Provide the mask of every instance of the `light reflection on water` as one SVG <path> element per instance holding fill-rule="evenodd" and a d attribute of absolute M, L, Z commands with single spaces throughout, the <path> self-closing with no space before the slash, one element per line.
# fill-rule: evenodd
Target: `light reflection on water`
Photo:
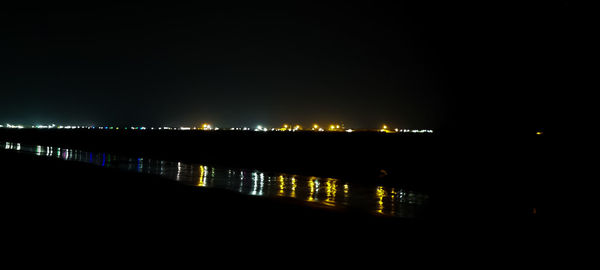
<path fill-rule="evenodd" d="M 115 168 L 143 173 L 159 175 L 180 182 L 184 184 L 208 188 L 218 188 L 236 191 L 243 194 L 254 196 L 279 197 L 292 198 L 328 207 L 359 209 L 377 214 L 410 218 L 415 217 L 425 205 L 428 199 L 426 194 L 418 193 L 395 186 L 380 186 L 346 182 L 341 179 L 294 175 L 290 174 L 261 172 L 256 170 L 226 169 L 202 165 L 145 158 L 134 158 L 102 152 L 93 152 L 38 145 L 33 146 L 7 142 L 3 144 L 5 150 L 10 150 L 31 153 L 37 156 L 44 156 L 94 164 L 99 166 Z"/>

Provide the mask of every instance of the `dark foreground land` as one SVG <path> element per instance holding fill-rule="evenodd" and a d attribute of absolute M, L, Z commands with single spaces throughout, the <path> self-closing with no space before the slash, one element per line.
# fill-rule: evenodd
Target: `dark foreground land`
<path fill-rule="evenodd" d="M 253 246 L 259 243 L 277 243 L 277 246 L 303 248 L 323 245 L 342 250 L 349 248 L 384 254 L 418 243 L 425 245 L 442 244 L 446 247 L 477 239 L 482 244 L 500 243 L 508 237 L 515 243 L 532 245 L 537 238 L 536 221 L 530 217 L 506 220 L 501 217 L 491 218 L 483 212 L 481 217 L 465 215 L 466 209 L 456 209 L 456 202 L 448 202 L 448 209 L 441 208 L 436 211 L 451 211 L 431 218 L 412 220 L 375 216 L 362 213 L 315 208 L 298 202 L 246 196 L 227 191 L 184 186 L 169 180 L 154 176 L 103 168 L 92 165 L 44 158 L 23 154 L 0 152 L 2 171 L 7 173 L 3 174 L 2 193 L 3 230 L 9 233 L 8 238 L 23 243 L 40 242 L 48 248 L 65 241 L 82 246 L 98 243 L 119 243 L 123 241 L 133 241 L 138 244 L 148 241 L 154 243 L 162 241 L 185 243 L 214 241 L 236 245 Z"/>
<path fill-rule="evenodd" d="M 174 243 L 218 243 L 228 246 L 256 247 L 265 242 L 270 249 L 286 248 L 350 250 L 379 253 L 396 252 L 400 249 L 416 247 L 449 251 L 465 243 L 471 248 L 509 244 L 512 250 L 534 250 L 548 240 L 544 235 L 545 217 L 553 211 L 547 196 L 554 183 L 546 178 L 553 173 L 550 151 L 542 153 L 544 142 L 533 139 L 520 144 L 495 142 L 473 146 L 437 141 L 427 145 L 427 137 L 407 139 L 408 143 L 389 144 L 395 152 L 404 148 L 402 156 L 386 155 L 384 164 L 392 176 L 404 169 L 407 175 L 424 177 L 405 182 L 427 191 L 432 197 L 427 216 L 417 219 L 388 218 L 350 211 L 315 208 L 296 201 L 251 197 L 221 190 L 184 186 L 160 177 L 98 167 L 93 165 L 50 159 L 44 157 L 0 151 L 0 168 L 2 172 L 2 208 L 5 231 L 18 243 L 42 242 L 49 247 L 64 241 L 85 246 L 91 243 L 132 241 L 137 244 L 167 241 Z M 294 170 L 327 174 L 324 163 L 313 168 L 306 163 L 292 164 L 316 153 L 316 161 L 328 161 L 336 170 L 349 167 L 348 163 L 335 162 L 341 160 L 351 162 L 352 167 L 364 161 L 367 169 L 359 172 L 367 174 L 383 157 L 365 156 L 324 155 L 322 150 L 307 148 L 319 139 L 292 139 L 301 144 L 279 145 L 284 139 L 239 137 L 232 143 L 245 158 L 235 157 L 231 163 L 224 162 L 226 155 L 218 155 L 212 162 L 219 164 L 267 167 Z M 17 137 L 14 133 L 3 133 L 3 138 L 24 143 L 66 146 L 83 149 L 109 147 L 105 151 L 115 150 L 107 145 L 117 144 L 126 153 L 150 143 L 161 151 L 146 150 L 143 154 L 168 157 L 167 144 L 173 144 L 173 153 L 191 159 L 192 153 L 180 148 L 194 141 L 200 141 L 190 148 L 199 151 L 208 141 L 207 152 L 234 151 L 226 142 L 232 138 L 230 134 L 218 139 L 222 144 L 217 146 L 209 139 L 184 135 L 175 140 L 157 137 L 141 139 L 134 134 L 126 134 L 119 137 L 105 133 L 97 134 L 84 133 L 76 140 L 60 139 L 54 142 L 59 135 L 29 131 Z M 326 137 L 323 141 L 343 143 L 352 146 L 353 151 L 375 151 L 371 144 L 391 143 L 390 138 L 366 143 L 346 137 Z M 290 158 L 274 164 L 259 164 L 282 155 Z M 257 147 L 271 149 L 260 155 L 251 155 Z M 424 154 L 415 152 L 427 146 L 430 153 Z M 76 133 L 65 133 L 65 138 L 74 139 Z M 196 157 L 209 160 L 210 156 L 196 153 Z M 261 141 L 260 146 L 247 140 Z M 339 150 L 346 155 L 351 150 Z M 383 181 L 397 181 L 398 177 Z"/>

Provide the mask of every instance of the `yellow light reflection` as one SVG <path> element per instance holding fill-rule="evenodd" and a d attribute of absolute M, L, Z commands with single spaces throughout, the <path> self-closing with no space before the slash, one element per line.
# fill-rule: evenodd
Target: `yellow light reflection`
<path fill-rule="evenodd" d="M 278 196 L 285 196 L 285 180 L 283 175 L 281 175 L 278 177 L 279 187 Z"/>
<path fill-rule="evenodd" d="M 350 190 L 349 185 L 346 183 L 345 182 L 343 189 L 344 187 L 344 202 L 347 203 L 348 203 L 349 198 L 350 194 L 349 195 Z"/>
<path fill-rule="evenodd" d="M 207 186 L 206 181 L 206 173 L 207 169 L 206 166 L 199 166 L 200 175 L 199 178 L 198 186 L 202 187 L 206 187 Z"/>
<path fill-rule="evenodd" d="M 295 177 L 292 177 L 291 180 L 291 190 L 290 197 L 295 198 L 296 196 L 296 190 L 297 186 Z"/>
<path fill-rule="evenodd" d="M 336 198 L 337 188 L 337 180 L 332 178 L 328 178 L 326 181 L 326 197 L 325 204 L 330 206 L 334 206 L 336 205 L 335 196 Z"/>
<path fill-rule="evenodd" d="M 376 192 L 376 198 L 378 199 L 376 211 L 381 214 L 384 214 L 384 205 L 383 200 L 386 196 L 386 192 L 382 186 L 378 186 Z"/>
<path fill-rule="evenodd" d="M 316 177 L 310 177 L 308 181 L 309 193 L 307 199 L 308 202 L 311 202 L 316 201 L 315 196 L 315 189 L 316 191 L 315 182 Z"/>

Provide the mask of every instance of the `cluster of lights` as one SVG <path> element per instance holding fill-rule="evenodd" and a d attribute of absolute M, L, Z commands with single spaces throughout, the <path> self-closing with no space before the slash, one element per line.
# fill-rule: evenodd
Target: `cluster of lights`
<path fill-rule="evenodd" d="M 22 129 L 25 127 L 21 125 L 14 125 L 8 124 L 7 123 L 6 128 L 18 129 Z M 1 125 L 0 125 L 1 128 L 5 127 Z"/>
<path fill-rule="evenodd" d="M 381 129 L 379 130 L 380 132 L 389 133 L 433 133 L 433 130 L 427 129 L 416 129 L 412 130 L 408 129 L 399 129 L 397 128 L 393 129 L 389 129 L 387 125 L 383 125 Z"/>
<path fill-rule="evenodd" d="M 235 127 L 229 128 L 226 130 L 237 131 L 253 131 L 257 132 L 278 131 L 294 132 L 298 131 L 331 132 L 349 132 L 347 133 L 358 131 L 377 131 L 385 133 L 433 133 L 433 130 L 425 129 L 391 129 L 385 124 L 379 129 L 363 129 L 359 130 L 347 128 L 342 124 L 338 124 L 334 123 L 327 126 L 326 129 L 317 124 L 313 124 L 310 129 L 304 129 L 301 125 L 297 124 L 292 125 L 288 124 L 284 124 L 279 127 L 266 127 L 262 125 L 258 125 L 254 128 L 244 127 Z M 197 130 L 207 131 L 220 130 L 220 128 L 204 122 L 200 127 L 190 127 L 186 126 L 178 127 L 167 127 L 169 126 L 157 127 L 131 126 L 126 127 L 110 126 L 65 126 L 52 124 L 48 125 L 41 125 L 31 126 L 31 128 L 40 129 L 77 129 L 110 130 L 180 130 L 184 131 Z M 22 125 L 16 125 L 6 124 L 6 126 L 0 124 L 0 128 L 12 128 L 21 129 L 26 128 Z M 537 133 L 540 135 L 541 131 Z"/>

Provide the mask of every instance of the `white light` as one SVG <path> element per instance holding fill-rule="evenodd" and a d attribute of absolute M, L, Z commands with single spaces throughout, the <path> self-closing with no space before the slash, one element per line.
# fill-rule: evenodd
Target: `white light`
<path fill-rule="evenodd" d="M 349 133 L 354 131 L 351 129 L 347 129 L 346 132 L 350 132 Z"/>

